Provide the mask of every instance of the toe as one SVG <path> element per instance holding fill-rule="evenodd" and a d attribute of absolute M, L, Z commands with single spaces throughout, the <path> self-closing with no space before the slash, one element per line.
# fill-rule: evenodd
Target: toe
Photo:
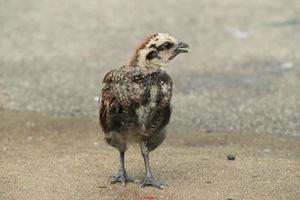
<path fill-rule="evenodd" d="M 125 180 L 122 180 L 121 182 L 122 186 L 125 186 L 126 184 Z"/>
<path fill-rule="evenodd" d="M 113 184 L 117 183 L 118 182 L 120 181 L 116 178 L 115 178 L 113 179 L 112 179 L 110 183 Z"/>
<path fill-rule="evenodd" d="M 120 177 L 120 181 L 123 187 L 124 185 L 125 187 L 126 183 L 125 177 Z"/>
<path fill-rule="evenodd" d="M 128 176 L 127 178 L 126 176 L 126 181 L 131 182 L 135 182 L 135 183 L 139 180 L 137 180 L 132 177 Z"/>
<path fill-rule="evenodd" d="M 151 186 L 161 189 L 165 188 L 165 185 L 159 181 L 156 180 L 150 177 L 145 177 L 142 181 L 140 185 L 142 187 Z"/>
<path fill-rule="evenodd" d="M 125 186 L 126 184 L 126 182 L 136 182 L 137 180 L 131 177 L 127 177 L 129 176 L 122 174 L 120 174 L 118 175 L 110 177 L 112 178 L 110 183 L 113 184 L 117 183 L 121 183 L 122 186 Z"/>

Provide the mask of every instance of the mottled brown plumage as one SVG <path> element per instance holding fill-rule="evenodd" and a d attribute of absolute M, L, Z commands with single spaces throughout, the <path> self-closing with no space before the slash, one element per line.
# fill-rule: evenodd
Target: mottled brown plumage
<path fill-rule="evenodd" d="M 185 53 L 188 46 L 180 42 L 166 34 L 157 33 L 147 37 L 139 46 L 129 64 L 122 67 L 116 70 L 111 71 L 106 74 L 103 80 L 104 85 L 101 92 L 101 104 L 99 116 L 101 126 L 105 135 L 105 138 L 108 144 L 118 149 L 120 153 L 120 167 L 119 172 L 114 178 L 112 183 L 121 182 L 124 186 L 126 181 L 133 181 L 133 179 L 127 176 L 124 164 L 124 154 L 127 148 L 127 144 L 131 141 L 139 143 L 146 167 L 146 174 L 140 186 L 145 186 L 149 185 L 162 188 L 163 184 L 154 179 L 150 170 L 148 154 L 163 142 L 165 135 L 165 127 L 168 123 L 171 115 L 171 108 L 170 103 L 172 95 L 172 91 L 173 81 L 162 67 L 180 53 Z"/>

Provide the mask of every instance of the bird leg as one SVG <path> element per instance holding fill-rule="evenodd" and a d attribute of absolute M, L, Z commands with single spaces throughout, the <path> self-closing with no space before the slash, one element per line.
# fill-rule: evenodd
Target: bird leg
<path fill-rule="evenodd" d="M 143 179 L 140 183 L 141 187 L 152 186 L 161 189 L 163 189 L 165 185 L 162 182 L 155 180 L 152 174 L 149 162 L 149 152 L 144 142 L 143 142 L 141 143 L 140 144 L 141 152 L 144 160 L 145 166 L 145 175 Z"/>
<path fill-rule="evenodd" d="M 117 174 L 117 175 L 112 176 L 111 184 L 114 184 L 120 182 L 124 187 L 126 183 L 127 182 L 135 182 L 135 180 L 131 177 L 127 176 L 127 174 L 125 168 L 124 160 L 125 152 L 120 151 L 120 163 L 119 170 Z"/>

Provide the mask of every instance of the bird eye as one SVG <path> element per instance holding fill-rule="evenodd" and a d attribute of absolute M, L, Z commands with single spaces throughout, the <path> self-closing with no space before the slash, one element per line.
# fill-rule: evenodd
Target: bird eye
<path fill-rule="evenodd" d="M 170 42 L 165 42 L 163 45 L 164 50 L 165 49 L 169 49 L 173 47 L 173 44 Z"/>
<path fill-rule="evenodd" d="M 167 50 L 173 47 L 174 44 L 170 42 L 166 42 L 164 43 L 157 48 L 159 51 Z"/>

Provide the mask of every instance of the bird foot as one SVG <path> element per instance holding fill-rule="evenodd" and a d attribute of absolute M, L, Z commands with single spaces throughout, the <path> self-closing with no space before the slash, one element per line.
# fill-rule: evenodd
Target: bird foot
<path fill-rule="evenodd" d="M 136 182 L 138 181 L 133 178 L 129 176 L 128 177 L 125 171 L 121 172 L 123 171 L 119 171 L 118 174 L 111 177 L 112 178 L 111 183 L 112 184 L 114 184 L 120 182 L 124 187 L 126 184 L 126 182 Z"/>
<path fill-rule="evenodd" d="M 151 186 L 161 189 L 165 188 L 166 184 L 165 184 L 161 182 L 156 180 L 152 177 L 145 176 L 141 182 L 140 181 L 140 186 L 142 187 Z"/>

